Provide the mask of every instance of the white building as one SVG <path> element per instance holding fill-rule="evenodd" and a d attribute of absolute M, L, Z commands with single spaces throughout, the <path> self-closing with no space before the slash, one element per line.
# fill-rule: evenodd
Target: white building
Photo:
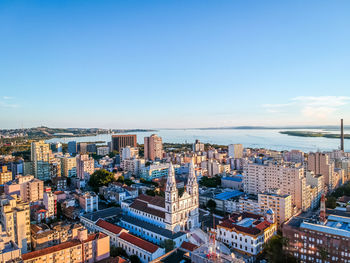
<path fill-rule="evenodd" d="M 163 248 L 158 247 L 158 246 L 151 243 L 126 232 L 122 232 L 119 236 L 118 239 L 118 247 L 120 247 L 124 249 L 129 256 L 134 255 L 138 256 L 142 263 L 147 263 L 165 254 L 165 249 Z"/>
<path fill-rule="evenodd" d="M 236 159 L 239 158 L 243 158 L 243 145 L 241 144 L 232 144 L 228 145 L 228 157 Z"/>
<path fill-rule="evenodd" d="M 97 155 L 103 156 L 108 155 L 110 151 L 108 146 L 100 146 L 102 147 L 98 147 L 97 150 Z"/>
<path fill-rule="evenodd" d="M 137 147 L 133 147 L 127 146 L 123 148 L 122 147 L 121 154 L 121 160 L 133 158 L 135 157 L 136 158 L 138 157 L 138 153 L 139 151 Z"/>
<path fill-rule="evenodd" d="M 79 196 L 79 204 L 82 209 L 86 212 L 90 212 L 97 211 L 98 209 L 98 195 L 97 195 L 93 192 L 85 192 L 85 193 Z"/>
<path fill-rule="evenodd" d="M 252 256 L 257 256 L 263 249 L 263 245 L 276 233 L 277 229 L 277 225 L 275 221 L 274 214 L 273 210 L 268 210 L 265 217 L 261 215 L 257 214 L 248 213 L 234 214 L 225 219 L 217 225 L 217 240 L 221 241 L 230 247 L 244 254 Z"/>
<path fill-rule="evenodd" d="M 55 210 L 56 203 L 55 201 L 56 195 L 55 195 L 50 191 L 46 191 L 48 192 L 44 192 L 43 197 L 43 203 L 47 211 L 46 216 L 48 218 L 54 218 L 55 216 Z"/>

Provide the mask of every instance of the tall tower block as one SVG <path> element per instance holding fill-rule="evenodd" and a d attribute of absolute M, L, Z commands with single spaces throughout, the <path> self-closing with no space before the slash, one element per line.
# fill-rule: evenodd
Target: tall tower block
<path fill-rule="evenodd" d="M 341 141 L 340 150 L 344 151 L 344 132 L 343 119 L 341 119 Z"/>

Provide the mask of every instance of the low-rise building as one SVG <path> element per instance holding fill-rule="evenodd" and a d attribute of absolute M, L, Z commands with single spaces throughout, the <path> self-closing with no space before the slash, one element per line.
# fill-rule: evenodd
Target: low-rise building
<path fill-rule="evenodd" d="M 165 249 L 158 246 L 128 233 L 124 232 L 119 235 L 118 240 L 118 247 L 120 247 L 124 249 L 129 256 L 134 255 L 138 256 L 141 262 L 143 263 L 147 263 L 165 254 Z"/>
<path fill-rule="evenodd" d="M 86 192 L 81 195 L 79 195 L 78 200 L 79 198 L 79 203 L 80 207 L 85 211 L 83 212 L 90 212 L 97 211 L 98 209 L 98 195 L 97 195 L 93 192 Z"/>
<path fill-rule="evenodd" d="M 81 263 L 86 262 L 90 263 L 97 262 L 104 259 L 109 258 L 110 254 L 110 249 L 109 238 L 106 234 L 100 233 L 92 234 L 88 235 L 87 230 L 78 230 L 78 238 L 70 240 L 66 242 L 50 247 L 45 248 L 21 255 L 24 263 L 48 262 L 67 263 L 65 262 Z"/>
<path fill-rule="evenodd" d="M 249 213 L 232 214 L 227 218 L 223 220 L 217 225 L 216 236 L 218 240 L 224 243 L 236 251 L 247 255 L 256 256 L 263 250 L 263 246 L 272 236 L 276 234 L 277 228 L 277 224 L 275 220 L 273 210 L 268 210 L 265 217 L 261 215 Z"/>
<path fill-rule="evenodd" d="M 283 227 L 283 236 L 290 240 L 284 248 L 290 253 L 300 262 L 314 262 L 318 263 L 329 262 L 350 262 L 350 213 L 341 213 L 341 215 L 337 215 L 339 211 L 332 211 L 328 210 L 327 212 L 331 212 L 336 214 L 330 214 L 324 221 L 316 216 L 306 218 L 302 215 L 290 219 Z"/>

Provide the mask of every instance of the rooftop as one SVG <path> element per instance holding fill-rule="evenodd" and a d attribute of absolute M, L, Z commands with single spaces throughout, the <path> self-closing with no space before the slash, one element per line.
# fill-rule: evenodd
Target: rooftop
<path fill-rule="evenodd" d="M 220 180 L 227 180 L 237 182 L 242 182 L 243 180 L 243 178 L 241 177 L 224 177 Z"/>
<path fill-rule="evenodd" d="M 245 193 L 238 191 L 227 191 L 229 192 L 225 192 L 215 195 L 215 199 L 222 200 L 226 200 L 236 197 L 243 195 Z"/>
<path fill-rule="evenodd" d="M 144 240 L 126 232 L 124 232 L 120 234 L 119 238 L 124 240 L 142 249 L 151 253 L 152 253 L 156 252 L 159 248 L 158 246 L 154 244 Z"/>
<path fill-rule="evenodd" d="M 118 207 L 111 207 L 109 208 L 108 208 L 94 212 L 88 213 L 81 215 L 82 218 L 85 218 L 94 222 L 95 222 L 99 219 L 105 219 L 117 216 L 121 213 L 121 209 Z"/>
<path fill-rule="evenodd" d="M 181 231 L 177 232 L 173 232 L 167 229 L 159 227 L 147 222 L 140 220 L 136 218 L 125 215 L 124 214 L 120 221 L 123 221 L 133 225 L 135 225 L 142 228 L 161 235 L 169 239 L 174 239 L 184 235 L 186 235 L 186 233 Z"/>
<path fill-rule="evenodd" d="M 102 219 L 99 219 L 96 223 L 96 225 L 107 230 L 107 231 L 111 232 L 115 234 L 118 234 L 124 229 L 118 226 L 108 222 Z"/>

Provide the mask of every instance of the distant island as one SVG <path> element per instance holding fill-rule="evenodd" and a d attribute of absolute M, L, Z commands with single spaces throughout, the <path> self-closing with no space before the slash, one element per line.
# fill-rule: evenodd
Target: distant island
<path fill-rule="evenodd" d="M 340 134 L 334 134 L 322 132 L 301 131 L 300 131 L 281 131 L 278 133 L 285 134 L 290 136 L 307 137 L 320 137 L 331 138 L 335 138 L 340 139 Z M 350 134 L 344 134 L 344 138 L 346 139 L 350 139 Z"/>

